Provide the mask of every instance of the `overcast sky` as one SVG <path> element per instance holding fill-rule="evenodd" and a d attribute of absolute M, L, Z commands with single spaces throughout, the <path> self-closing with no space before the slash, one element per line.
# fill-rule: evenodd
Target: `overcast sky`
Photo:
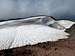
<path fill-rule="evenodd" d="M 47 15 L 54 16 L 54 17 L 62 19 L 63 18 L 70 18 L 74 19 L 75 17 L 75 0 L 0 0 L 0 20 L 12 18 L 26 17 L 38 15 Z"/>

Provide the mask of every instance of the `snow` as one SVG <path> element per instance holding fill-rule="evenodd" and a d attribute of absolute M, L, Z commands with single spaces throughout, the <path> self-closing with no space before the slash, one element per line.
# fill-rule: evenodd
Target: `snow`
<path fill-rule="evenodd" d="M 65 27 L 66 29 L 69 28 L 74 24 L 75 24 L 75 22 L 73 22 L 69 20 L 60 20 L 58 21 L 57 22 L 57 23 Z"/>
<path fill-rule="evenodd" d="M 35 20 L 39 17 L 34 17 L 25 19 L 17 20 L 10 20 L 8 21 L 0 22 L 0 50 L 4 49 L 8 49 L 22 46 L 29 45 L 33 45 L 39 43 L 50 41 L 58 41 L 60 39 L 64 39 L 68 38 L 68 35 L 71 35 L 65 32 L 66 28 L 65 29 L 65 31 L 63 27 L 68 27 L 68 28 L 71 27 L 72 24 L 73 26 L 74 22 L 66 20 L 67 21 L 63 20 L 57 20 L 59 21 L 52 20 L 52 18 L 50 18 L 50 19 L 49 18 L 45 18 L 42 19 L 41 17 L 40 20 L 38 20 L 38 23 L 40 22 L 40 24 L 39 24 L 35 24 L 36 21 L 37 23 L 37 20 Z M 43 22 L 43 19 L 45 19 L 49 19 L 50 20 L 49 21 L 44 24 L 41 24 Z M 45 25 L 47 23 L 52 24 L 53 21 L 53 27 L 48 26 L 48 25 L 49 24 Z M 33 24 L 31 24 L 27 21 L 32 20 L 33 20 L 32 23 Z M 62 28 L 62 30 L 60 29 L 58 28 Z M 25 24 L 28 23 L 30 24 Z"/>
<path fill-rule="evenodd" d="M 53 41 L 57 41 L 58 39 L 69 38 L 67 37 L 68 33 L 67 33 L 62 30 L 60 30 L 46 26 L 42 25 L 30 24 L 32 25 L 24 25 L 12 27 L 8 27 L 6 28 L 0 29 L 0 41 L 3 41 L 1 42 L 0 42 L 1 46 L 0 44 L 0 51 L 2 49 L 6 49 L 11 48 L 18 47 L 26 45 L 30 45 L 29 44 L 31 45 L 36 44 L 40 42 Z"/>

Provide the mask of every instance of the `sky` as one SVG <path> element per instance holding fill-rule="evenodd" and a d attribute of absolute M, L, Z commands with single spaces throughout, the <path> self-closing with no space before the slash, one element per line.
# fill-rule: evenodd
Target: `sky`
<path fill-rule="evenodd" d="M 13 18 L 13 19 L 16 18 L 20 18 L 32 16 L 41 15 L 46 15 L 53 16 L 58 19 L 64 19 L 68 18 L 75 19 L 75 0 L 0 0 L 0 20 L 5 20 Z"/>

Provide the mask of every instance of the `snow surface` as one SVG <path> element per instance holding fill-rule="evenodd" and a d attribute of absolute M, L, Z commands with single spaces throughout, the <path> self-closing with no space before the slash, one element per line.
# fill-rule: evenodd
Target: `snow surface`
<path fill-rule="evenodd" d="M 5 49 L 11 48 L 18 47 L 26 45 L 30 45 L 29 44 L 31 45 L 36 44 L 40 42 L 53 41 L 58 41 L 56 40 L 61 39 L 68 38 L 67 35 L 70 35 L 62 30 L 60 30 L 46 26 L 42 25 L 30 24 L 32 25 L 24 25 L 11 27 L 7 27 L 2 29 L 0 29 L 0 50 Z"/>
<path fill-rule="evenodd" d="M 67 29 L 70 28 L 74 23 L 75 25 L 75 22 L 73 22 L 69 20 L 60 20 L 58 21 L 57 22 L 57 23 L 63 26 Z"/>
<path fill-rule="evenodd" d="M 32 18 L 20 19 L 20 20 L 9 20 L 9 21 L 3 21 L 3 22 L 0 22 L 0 50 L 2 50 L 2 49 L 10 49 L 10 48 L 15 48 L 15 47 L 25 46 L 25 45 L 33 45 L 33 44 L 36 44 L 41 42 L 47 42 L 47 41 L 58 41 L 59 39 L 65 39 L 65 38 L 68 38 L 68 36 L 69 34 L 65 32 L 66 28 L 70 28 L 73 24 L 75 24 L 75 22 L 69 21 L 68 20 L 58 20 L 58 21 L 53 20 L 52 18 L 49 18 L 44 16 L 38 16 L 38 17 L 31 17 Z M 45 21 L 43 21 L 44 19 L 48 19 L 48 21 L 45 24 L 43 22 Z M 48 26 L 48 24 L 53 24 L 53 27 Z M 32 24 L 30 22 L 32 22 Z M 38 24 L 39 22 L 40 24 Z M 41 24 L 42 22 L 43 24 Z M 45 24 L 47 24 L 46 26 Z M 65 27 L 64 29 L 63 27 Z M 37 21 L 37 24 L 36 24 Z M 32 20 L 30 21 L 30 20 Z M 40 19 L 39 18 L 40 18 Z M 37 20 L 38 19 L 38 20 Z M 26 23 L 27 23 L 27 24 Z M 48 24 L 47 24 L 48 23 Z"/>
<path fill-rule="evenodd" d="M 69 34 L 65 32 L 66 28 L 69 28 L 74 24 L 75 24 L 75 22 L 74 22 L 67 20 L 59 20 L 55 21 L 54 19 L 46 17 L 47 16 L 40 16 L 36 17 L 33 17 L 24 19 L 16 20 L 11 20 L 0 22 L 0 50 L 4 49 L 8 49 L 18 47 L 27 45 L 31 45 L 36 44 L 41 42 L 42 44 L 42 42 L 53 41 L 58 41 L 60 39 L 64 39 L 68 38 L 68 36 Z M 53 25 L 53 27 L 48 26 L 49 24 Z M 46 21 L 45 19 L 47 19 L 47 22 Z M 46 23 L 42 23 L 45 22 L 46 22 Z M 36 23 L 37 21 L 37 25 Z M 65 28 L 63 28 L 64 26 Z M 33 23 L 30 23 L 31 22 Z"/>

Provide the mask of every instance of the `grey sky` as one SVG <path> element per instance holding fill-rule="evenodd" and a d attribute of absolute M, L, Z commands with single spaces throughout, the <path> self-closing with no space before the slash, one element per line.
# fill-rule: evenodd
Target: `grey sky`
<path fill-rule="evenodd" d="M 48 15 L 53 16 L 57 18 L 73 18 L 74 20 L 75 16 L 75 0 L 0 0 L 0 20 L 11 18 L 25 17 L 39 15 Z"/>

